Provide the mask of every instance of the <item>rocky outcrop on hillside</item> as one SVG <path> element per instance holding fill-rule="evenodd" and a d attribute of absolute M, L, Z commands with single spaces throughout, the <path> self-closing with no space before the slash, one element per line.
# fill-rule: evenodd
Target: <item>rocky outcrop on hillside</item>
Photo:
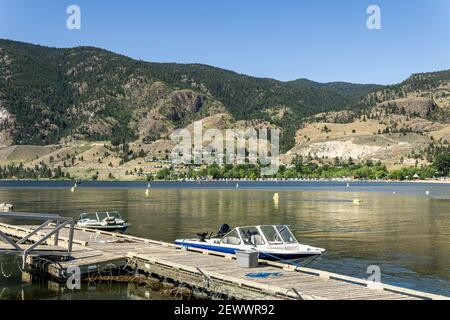
<path fill-rule="evenodd" d="M 398 108 L 397 112 L 400 112 L 404 114 L 413 115 L 420 117 L 425 118 L 429 117 L 437 108 L 436 104 L 432 98 L 420 97 L 412 97 L 414 98 L 409 98 L 393 100 L 384 102 L 379 105 L 379 107 L 384 108 Z"/>
<path fill-rule="evenodd" d="M 191 90 L 179 90 L 171 93 L 168 98 L 169 104 L 166 110 L 166 114 L 168 118 L 172 121 L 177 122 L 181 120 L 189 114 L 197 113 L 203 108 L 205 101 L 204 97 L 196 93 Z"/>
<path fill-rule="evenodd" d="M 13 142 L 13 138 L 12 136 L 16 125 L 14 116 L 4 107 L 3 108 L 2 103 L 0 100 L 0 147 L 10 146 Z"/>
<path fill-rule="evenodd" d="M 316 122 L 340 123 L 347 123 L 352 121 L 355 117 L 355 112 L 348 110 L 343 110 L 345 111 L 334 112 L 320 113 L 312 117 L 311 121 L 312 120 Z"/>

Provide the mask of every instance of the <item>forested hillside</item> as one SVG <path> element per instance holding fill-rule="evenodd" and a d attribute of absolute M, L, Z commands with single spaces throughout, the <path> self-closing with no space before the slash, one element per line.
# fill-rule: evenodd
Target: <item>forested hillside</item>
<path fill-rule="evenodd" d="M 152 141 L 178 127 L 182 127 L 195 120 L 221 112 L 228 112 L 235 120 L 257 120 L 268 121 L 283 128 L 282 144 L 285 150 L 294 145 L 294 133 L 300 126 L 304 118 L 321 112 L 342 110 L 353 106 L 368 93 L 381 87 L 372 85 L 361 85 L 341 83 L 321 84 L 306 80 L 287 82 L 247 76 L 230 71 L 199 64 L 163 64 L 138 61 L 100 49 L 89 47 L 65 49 L 50 48 L 0 39 L 0 141 L 2 145 L 21 144 L 45 145 L 58 143 L 63 139 L 114 140 L 118 143 L 140 139 Z"/>

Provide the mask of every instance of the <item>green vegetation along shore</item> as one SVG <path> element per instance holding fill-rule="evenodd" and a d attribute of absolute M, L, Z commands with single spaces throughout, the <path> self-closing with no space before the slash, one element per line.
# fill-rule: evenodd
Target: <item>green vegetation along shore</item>
<path fill-rule="evenodd" d="M 278 173 L 272 176 L 261 177 L 261 167 L 254 165 L 228 165 L 220 166 L 216 164 L 205 166 L 188 166 L 180 167 L 172 166 L 160 170 L 152 174 L 147 174 L 143 171 L 135 172 L 130 172 L 129 177 L 136 176 L 141 180 L 162 180 L 171 181 L 191 179 L 200 180 L 238 179 L 255 180 L 263 178 L 290 179 L 343 179 L 366 180 L 422 180 L 448 177 L 450 172 L 450 153 L 443 153 L 436 156 L 433 165 L 425 166 L 406 167 L 398 170 L 389 170 L 380 162 L 375 163 L 368 161 L 363 164 L 356 164 L 351 159 L 345 162 L 337 161 L 333 164 L 303 163 L 302 158 L 296 158 L 290 166 L 280 166 Z M 33 168 L 28 168 L 22 165 L 11 164 L 0 168 L 0 180 L 13 179 L 18 180 L 59 179 L 72 180 L 77 178 L 72 176 L 61 167 L 51 169 L 46 166 L 37 166 Z M 98 180 L 98 174 L 94 173 L 91 180 Z M 108 180 L 117 180 L 111 173 Z"/>

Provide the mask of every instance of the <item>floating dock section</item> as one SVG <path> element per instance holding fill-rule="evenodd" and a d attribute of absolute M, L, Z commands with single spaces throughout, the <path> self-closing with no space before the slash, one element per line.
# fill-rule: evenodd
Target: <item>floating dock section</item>
<path fill-rule="evenodd" d="M 60 230 L 58 247 L 54 247 L 54 239 L 49 238 L 47 242 L 48 249 L 43 245 L 27 257 L 25 262 L 27 269 L 34 270 L 60 281 L 65 281 L 69 274 L 68 270 L 78 267 L 82 277 L 88 277 L 106 270 L 128 270 L 138 275 L 169 282 L 183 287 L 201 291 L 218 298 L 244 300 L 248 299 L 317 300 L 449 300 L 447 297 L 373 282 L 328 272 L 279 263 L 260 260 L 259 267 L 254 269 L 244 269 L 237 266 L 234 256 L 205 250 L 189 249 L 168 243 L 108 232 L 75 228 L 72 241 L 71 257 L 53 260 L 47 255 L 41 256 L 38 250 L 47 251 L 63 251 L 69 243 L 70 231 L 68 227 Z M 35 232 L 35 226 L 0 224 L 0 231 L 18 241 L 27 237 L 29 243 L 36 242 L 45 237 L 47 232 L 45 228 Z M 0 254 L 10 252 L 7 244 L 0 244 Z M 254 277 L 265 273 L 266 277 Z"/>

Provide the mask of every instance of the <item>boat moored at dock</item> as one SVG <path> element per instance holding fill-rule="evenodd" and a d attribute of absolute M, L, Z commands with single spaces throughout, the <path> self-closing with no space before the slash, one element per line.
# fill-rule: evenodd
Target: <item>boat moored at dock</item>
<path fill-rule="evenodd" d="M 83 213 L 80 215 L 80 219 L 77 223 L 77 227 L 86 228 L 107 231 L 118 231 L 125 232 L 130 225 L 130 223 L 122 218 L 119 212 L 114 211 L 112 212 L 101 212 Z"/>
<path fill-rule="evenodd" d="M 12 204 L 2 203 L 0 205 L 0 211 L 3 212 L 8 212 L 14 210 L 14 206 Z"/>
<path fill-rule="evenodd" d="M 225 224 L 220 228 L 219 232 L 215 235 L 207 233 L 198 233 L 198 239 L 180 239 L 175 241 L 175 244 L 190 248 L 196 248 L 214 251 L 231 254 L 235 254 L 239 251 L 246 251 L 250 250 L 259 252 L 260 258 L 268 260 L 292 260 L 317 256 L 321 255 L 326 249 L 300 244 L 292 233 L 288 226 L 284 225 L 267 225 L 244 227 L 238 227 L 230 231 L 230 227 Z"/>

